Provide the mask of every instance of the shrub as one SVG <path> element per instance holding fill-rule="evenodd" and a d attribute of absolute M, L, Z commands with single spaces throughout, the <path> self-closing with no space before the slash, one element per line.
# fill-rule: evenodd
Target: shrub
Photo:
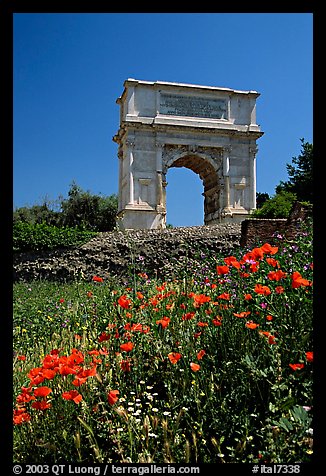
<path fill-rule="evenodd" d="M 76 228 L 60 228 L 56 226 L 47 225 L 46 223 L 37 224 L 33 224 L 22 222 L 16 222 L 13 227 L 13 252 L 19 252 L 48 250 L 75 246 L 86 242 L 96 234 L 95 232 L 80 230 Z"/>
<path fill-rule="evenodd" d="M 291 192 L 283 191 L 278 193 L 273 197 L 269 200 L 265 201 L 262 207 L 253 212 L 252 216 L 256 218 L 286 218 L 288 217 L 294 202 L 296 201 L 296 195 Z"/>

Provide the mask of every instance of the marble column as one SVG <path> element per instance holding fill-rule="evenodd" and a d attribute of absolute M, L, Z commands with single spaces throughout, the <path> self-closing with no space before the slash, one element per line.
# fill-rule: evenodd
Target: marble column
<path fill-rule="evenodd" d="M 223 151 L 223 175 L 225 187 L 224 200 L 224 209 L 229 212 L 230 206 L 230 159 L 231 147 L 229 146 L 230 147 L 225 147 Z"/>
<path fill-rule="evenodd" d="M 128 204 L 133 206 L 134 202 L 134 183 L 133 172 L 134 150 L 134 146 L 135 144 L 133 140 L 129 139 L 127 139 L 126 144 L 127 148 L 127 152 L 126 154 L 128 166 L 129 182 L 129 200 Z"/>
<path fill-rule="evenodd" d="M 249 147 L 249 165 L 250 187 L 250 208 L 252 209 L 256 209 L 256 155 L 258 151 L 258 147 L 255 145 Z"/>
<path fill-rule="evenodd" d="M 164 144 L 160 143 L 156 143 L 155 145 L 156 149 L 156 161 L 157 183 L 157 201 L 156 205 L 160 210 L 158 211 L 163 211 L 162 209 L 163 207 L 165 212 L 165 204 L 163 198 L 163 188 L 162 167 L 162 157 Z"/>

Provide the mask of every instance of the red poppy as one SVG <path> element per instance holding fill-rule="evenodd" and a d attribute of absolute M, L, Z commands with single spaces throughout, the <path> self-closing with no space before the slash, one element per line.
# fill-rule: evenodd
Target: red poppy
<path fill-rule="evenodd" d="M 65 301 L 65 299 L 61 298 L 60 300 L 59 298 L 59 303 L 64 303 Z"/>
<path fill-rule="evenodd" d="M 211 301 L 211 298 L 208 296 L 204 294 L 192 294 L 193 299 L 194 301 L 194 305 L 195 307 L 199 307 L 203 304 L 207 302 Z"/>
<path fill-rule="evenodd" d="M 197 372 L 199 369 L 200 371 L 200 365 L 192 362 L 191 361 L 190 366 L 192 371 Z"/>
<path fill-rule="evenodd" d="M 171 319 L 167 317 L 164 316 L 162 319 L 156 321 L 156 325 L 157 324 L 162 326 L 162 328 L 166 328 L 169 324 Z"/>
<path fill-rule="evenodd" d="M 16 400 L 18 404 L 21 404 L 30 402 L 31 400 L 35 400 L 35 396 L 31 395 L 32 389 L 30 388 L 22 387 L 22 393 L 17 396 Z"/>
<path fill-rule="evenodd" d="M 282 294 L 284 291 L 284 287 L 279 285 L 279 286 L 276 287 L 275 290 L 277 294 Z"/>
<path fill-rule="evenodd" d="M 102 278 L 98 276 L 93 276 L 92 280 L 95 282 L 103 282 L 103 278 Z"/>
<path fill-rule="evenodd" d="M 271 345 L 276 344 L 275 336 L 273 335 L 269 335 L 268 338 L 268 343 Z"/>
<path fill-rule="evenodd" d="M 60 365 L 59 370 L 60 375 L 65 376 L 69 375 L 70 374 L 76 374 L 76 370 L 70 366 L 68 365 L 62 364 L 64 365 Z"/>
<path fill-rule="evenodd" d="M 170 352 L 168 355 L 168 357 L 169 359 L 172 364 L 176 364 L 178 361 L 182 356 L 180 353 L 174 352 Z"/>
<path fill-rule="evenodd" d="M 255 323 L 252 321 L 248 321 L 245 325 L 247 328 L 251 329 L 255 329 L 260 325 L 256 323 Z"/>
<path fill-rule="evenodd" d="M 67 360 L 67 364 L 70 365 L 80 364 L 80 363 L 84 362 L 84 357 L 81 351 L 76 350 L 78 349 L 73 348 L 72 350 L 72 354 L 68 356 Z"/>
<path fill-rule="evenodd" d="M 254 289 L 255 292 L 259 294 L 261 294 L 267 296 L 272 293 L 269 287 L 267 286 L 262 285 L 259 283 L 257 283 Z"/>
<path fill-rule="evenodd" d="M 291 277 L 292 277 L 292 288 L 297 288 L 301 286 L 310 286 L 311 284 L 311 282 L 303 278 L 299 272 L 294 272 Z"/>
<path fill-rule="evenodd" d="M 42 367 L 36 367 L 32 369 L 31 369 L 29 373 L 27 375 L 30 380 L 31 380 L 40 375 L 42 371 Z"/>
<path fill-rule="evenodd" d="M 222 266 L 216 266 L 216 268 L 218 275 L 224 275 L 229 273 L 229 266 L 225 265 L 220 265 Z"/>
<path fill-rule="evenodd" d="M 76 390 L 72 390 L 65 392 L 62 394 L 62 398 L 67 400 L 71 400 L 75 402 L 73 403 L 79 404 L 82 399 L 82 395 Z"/>
<path fill-rule="evenodd" d="M 96 364 L 92 364 L 92 367 L 88 369 L 82 369 L 82 370 L 78 372 L 77 377 L 80 378 L 86 378 L 90 377 L 95 376 L 97 372 L 97 368 Z"/>
<path fill-rule="evenodd" d="M 259 331 L 259 334 L 266 336 L 268 339 L 268 343 L 271 345 L 276 344 L 275 336 L 270 333 L 271 332 L 265 331 Z"/>
<path fill-rule="evenodd" d="M 197 359 L 200 360 L 201 360 L 206 353 L 206 351 L 202 349 L 203 350 L 200 350 L 197 354 Z"/>
<path fill-rule="evenodd" d="M 276 281 L 278 281 L 283 278 L 286 277 L 287 274 L 281 270 L 280 269 L 276 271 L 270 271 L 267 275 L 268 279 Z"/>
<path fill-rule="evenodd" d="M 209 325 L 208 324 L 207 322 L 199 321 L 197 324 L 197 326 L 201 327 L 205 327 Z"/>
<path fill-rule="evenodd" d="M 108 393 L 107 398 L 110 405 L 114 405 L 118 400 L 119 398 L 118 396 L 120 392 L 117 390 L 112 390 Z"/>
<path fill-rule="evenodd" d="M 270 265 L 274 267 L 280 267 L 280 266 L 279 262 L 274 258 L 268 257 L 266 258 L 266 262 Z"/>
<path fill-rule="evenodd" d="M 17 359 L 21 361 L 25 361 L 26 360 L 26 356 L 22 355 L 18 355 L 20 356 L 17 356 Z"/>
<path fill-rule="evenodd" d="M 43 411 L 51 407 L 51 403 L 47 402 L 45 399 L 40 401 L 35 401 L 32 403 L 32 407 L 38 410 L 42 410 Z"/>
<path fill-rule="evenodd" d="M 239 318 L 241 318 L 246 317 L 251 314 L 251 311 L 243 311 L 239 313 L 233 313 L 233 315 Z"/>
<path fill-rule="evenodd" d="M 307 350 L 306 355 L 307 362 L 313 362 L 313 351 L 308 351 Z"/>
<path fill-rule="evenodd" d="M 134 345 L 131 341 L 128 342 L 120 345 L 120 349 L 123 351 L 129 352 L 133 349 Z"/>
<path fill-rule="evenodd" d="M 272 321 L 273 320 L 273 316 L 271 315 L 267 315 L 266 318 L 267 321 Z"/>
<path fill-rule="evenodd" d="M 106 341 L 110 339 L 110 334 L 108 334 L 104 332 L 102 332 L 98 339 L 98 342 L 101 342 Z"/>
<path fill-rule="evenodd" d="M 195 312 L 189 312 L 185 314 L 183 314 L 182 319 L 183 320 L 189 320 L 193 318 L 195 314 Z"/>
<path fill-rule="evenodd" d="M 269 243 L 265 243 L 262 247 L 261 245 L 261 250 L 262 250 L 264 254 L 268 254 L 273 255 L 277 253 L 278 251 L 278 247 L 274 246 L 276 247 L 271 246 Z"/>
<path fill-rule="evenodd" d="M 216 326 L 221 326 L 222 324 L 222 318 L 218 316 L 212 320 L 213 325 Z"/>
<path fill-rule="evenodd" d="M 249 293 L 248 293 L 244 295 L 244 299 L 249 301 L 250 300 L 254 299 L 253 298 L 251 294 Z"/>
<path fill-rule="evenodd" d="M 296 371 L 294 370 L 299 370 L 303 368 L 304 368 L 304 364 L 302 363 L 299 363 L 295 364 L 289 364 L 289 365 L 292 369 L 292 370 Z"/>
<path fill-rule="evenodd" d="M 43 368 L 44 369 L 51 369 L 53 370 L 58 367 L 59 363 L 59 358 L 58 354 L 49 354 L 45 356 L 42 362 Z"/>
<path fill-rule="evenodd" d="M 118 303 L 122 308 L 127 309 L 131 307 L 131 300 L 127 298 L 127 296 L 125 295 L 119 296 Z"/>
<path fill-rule="evenodd" d="M 263 252 L 262 247 L 255 247 L 257 248 L 253 248 L 253 250 L 251 252 L 252 259 L 257 260 L 262 260 L 264 256 L 264 250 Z"/>
<path fill-rule="evenodd" d="M 217 299 L 221 299 L 228 300 L 230 299 L 230 293 L 227 293 L 225 292 L 223 293 L 217 297 Z"/>
<path fill-rule="evenodd" d="M 73 385 L 76 386 L 80 386 L 84 384 L 85 382 L 86 384 L 87 378 L 82 378 L 76 377 L 72 382 Z"/>
<path fill-rule="evenodd" d="M 126 360 L 122 360 L 120 363 L 120 365 L 121 369 L 125 372 L 130 372 L 131 370 L 131 365 L 130 361 Z"/>
<path fill-rule="evenodd" d="M 31 420 L 31 416 L 26 412 L 25 408 L 18 408 L 20 409 L 15 409 L 13 413 L 13 423 L 16 425 L 22 424 L 23 422 L 27 422 Z"/>
<path fill-rule="evenodd" d="M 224 263 L 225 261 L 226 265 L 235 267 L 236 269 L 240 269 L 240 264 L 237 259 L 233 256 L 229 256 L 229 257 L 224 258 Z"/>
<path fill-rule="evenodd" d="M 45 397 L 49 395 L 52 391 L 51 388 L 50 388 L 46 386 L 41 386 L 43 387 L 39 387 L 34 390 L 34 396 L 39 397 Z"/>

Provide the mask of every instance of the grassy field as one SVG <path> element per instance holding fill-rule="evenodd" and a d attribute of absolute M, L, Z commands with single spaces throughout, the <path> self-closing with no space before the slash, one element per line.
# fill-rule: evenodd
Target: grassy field
<path fill-rule="evenodd" d="M 288 242 L 279 236 L 275 244 L 259 243 L 251 250 L 243 249 L 236 255 L 203 259 L 203 267 L 195 273 L 186 269 L 180 279 L 159 281 L 147 275 L 144 261 L 144 273 L 135 273 L 130 269 L 130 282 L 120 283 L 95 276 L 91 282 L 82 281 L 66 284 L 46 282 L 16 283 L 14 287 L 14 358 L 13 365 L 14 461 L 40 463 L 78 462 L 187 463 L 273 462 L 278 463 L 310 462 L 313 454 L 313 406 L 312 395 L 313 373 L 313 290 L 312 235 L 307 231 L 295 242 Z"/>

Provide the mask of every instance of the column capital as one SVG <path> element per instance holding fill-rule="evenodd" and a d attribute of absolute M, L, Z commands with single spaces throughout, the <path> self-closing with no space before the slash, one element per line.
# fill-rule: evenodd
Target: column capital
<path fill-rule="evenodd" d="M 230 155 L 232 151 L 232 146 L 230 145 L 223 147 L 223 153 L 224 157 L 226 155 Z"/>
<path fill-rule="evenodd" d="M 125 144 L 129 147 L 133 148 L 135 145 L 135 140 L 131 139 L 127 139 L 125 142 Z"/>
<path fill-rule="evenodd" d="M 257 156 L 258 150 L 258 146 L 256 145 L 252 146 L 249 146 L 249 154 L 255 158 L 256 154 Z"/>

